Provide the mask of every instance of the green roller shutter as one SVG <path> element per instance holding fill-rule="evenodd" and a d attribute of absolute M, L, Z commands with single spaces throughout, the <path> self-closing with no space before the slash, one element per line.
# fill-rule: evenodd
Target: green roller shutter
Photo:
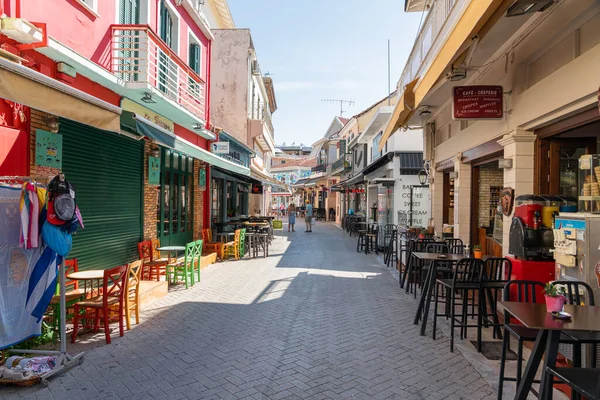
<path fill-rule="evenodd" d="M 85 229 L 79 229 L 73 239 L 73 249 L 68 258 L 78 258 L 80 269 L 104 269 L 123 264 L 138 258 L 137 243 L 142 239 L 142 190 L 143 142 L 133 140 L 115 133 L 103 131 L 67 120 L 60 120 L 60 132 L 63 136 L 63 172 L 67 180 L 76 185 L 76 200 L 84 221 Z"/>

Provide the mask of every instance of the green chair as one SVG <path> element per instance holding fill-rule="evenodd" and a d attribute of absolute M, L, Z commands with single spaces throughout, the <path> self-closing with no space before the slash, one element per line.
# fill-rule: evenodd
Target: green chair
<path fill-rule="evenodd" d="M 245 254 L 245 246 L 246 232 L 246 228 L 242 228 L 240 234 L 240 244 L 239 246 L 240 258 L 243 258 Z"/>
<path fill-rule="evenodd" d="M 281 234 L 283 237 L 283 221 L 281 220 L 273 220 L 272 223 L 272 227 L 273 231 L 276 230 L 281 230 Z M 274 234 L 273 235 L 274 237 Z"/>
<path fill-rule="evenodd" d="M 187 289 L 195 284 L 194 275 L 194 268 L 193 264 L 194 260 L 195 246 L 195 242 L 186 243 L 185 256 L 183 261 L 177 261 L 167 265 L 167 279 L 173 283 L 177 282 L 179 280 L 184 281 Z"/>
<path fill-rule="evenodd" d="M 201 268 L 201 260 L 203 245 L 203 240 L 201 239 L 194 242 L 194 255 L 193 268 L 196 269 L 197 267 L 197 282 L 200 282 Z"/>

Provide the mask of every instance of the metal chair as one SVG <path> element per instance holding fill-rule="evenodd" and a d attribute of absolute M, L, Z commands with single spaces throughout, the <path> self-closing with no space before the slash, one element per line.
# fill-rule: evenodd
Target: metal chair
<path fill-rule="evenodd" d="M 375 250 L 375 252 L 378 256 L 378 247 L 377 243 L 379 234 L 379 226 L 374 224 L 369 227 L 368 231 L 365 235 L 365 254 L 368 254 L 370 251 Z"/>
<path fill-rule="evenodd" d="M 465 246 L 462 240 L 458 238 L 453 238 L 451 239 L 445 239 L 444 242 L 448 247 L 449 248 L 449 252 L 453 254 L 464 254 Z"/>
<path fill-rule="evenodd" d="M 427 265 L 425 262 L 413 256 L 413 253 L 418 252 L 425 252 L 428 244 L 433 243 L 433 240 L 429 239 L 419 239 L 410 243 L 410 249 L 408 255 L 408 265 L 403 276 L 403 281 L 406 285 L 406 293 L 413 292 L 415 300 L 416 298 L 416 287 L 413 291 L 413 285 L 421 281 L 422 268 Z"/>
<path fill-rule="evenodd" d="M 559 383 L 563 383 L 569 386 L 573 392 L 571 398 L 583 396 L 589 400 L 600 400 L 600 369 L 596 368 L 576 368 L 554 367 L 548 367 L 547 371 L 553 382 L 555 377 Z M 553 396 L 552 390 L 550 390 L 548 399 L 552 400 Z"/>

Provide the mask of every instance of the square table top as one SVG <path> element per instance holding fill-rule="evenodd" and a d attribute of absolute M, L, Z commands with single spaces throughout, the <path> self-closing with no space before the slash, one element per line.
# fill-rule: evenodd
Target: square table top
<path fill-rule="evenodd" d="M 555 330 L 586 331 L 600 331 L 600 306 L 582 306 L 564 305 L 564 311 L 572 314 L 572 318 L 567 320 L 563 320 L 552 317 L 551 313 L 547 312 L 545 303 L 527 303 L 504 301 L 500 301 L 499 304 L 525 326 L 532 329 Z"/>
<path fill-rule="evenodd" d="M 410 253 L 417 258 L 422 260 L 431 261 L 449 261 L 456 262 L 466 257 L 462 254 L 444 253 L 441 254 L 439 253 L 415 252 Z M 440 255 L 444 255 L 447 257 L 440 257 Z"/>

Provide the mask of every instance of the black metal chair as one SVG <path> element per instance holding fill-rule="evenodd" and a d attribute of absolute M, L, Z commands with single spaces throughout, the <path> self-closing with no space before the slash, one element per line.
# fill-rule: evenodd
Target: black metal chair
<path fill-rule="evenodd" d="M 374 224 L 369 227 L 367 232 L 365 235 L 365 254 L 368 254 L 369 252 L 374 250 L 378 256 L 378 246 L 377 244 L 379 232 L 379 225 Z"/>
<path fill-rule="evenodd" d="M 578 397 L 582 395 L 586 397 L 589 400 L 600 400 L 600 369 L 596 368 L 576 368 L 554 367 L 548 367 L 547 371 L 553 381 L 555 379 L 560 383 L 567 384 Z M 548 399 L 552 400 L 553 396 L 552 390 L 547 392 L 549 395 Z M 577 397 L 572 394 L 571 398 Z"/>
<path fill-rule="evenodd" d="M 465 339 L 467 327 L 477 327 L 477 325 L 469 325 L 467 322 L 467 309 L 469 296 L 469 292 L 479 293 L 481 285 L 483 270 L 483 260 L 472 258 L 465 258 L 460 260 L 457 264 L 452 278 L 439 278 L 436 280 L 434 304 L 434 314 L 433 337 L 435 339 L 438 316 L 450 316 L 450 344 L 451 352 L 454 352 L 454 347 L 455 327 L 461 327 L 461 339 Z M 446 314 L 438 314 L 439 294 L 441 288 L 446 290 Z M 461 304 L 457 304 L 457 295 L 461 294 L 462 303 L 462 311 L 460 319 L 457 319 L 456 312 L 456 306 Z M 482 340 L 478 330 L 478 342 Z"/>
<path fill-rule="evenodd" d="M 484 272 L 483 276 L 481 297 L 479 301 L 481 308 L 479 314 L 480 321 L 479 324 L 487 327 L 492 326 L 493 330 L 493 338 L 497 337 L 502 339 L 501 327 L 503 324 L 499 321 L 497 313 L 497 302 L 500 296 L 500 292 L 504 287 L 508 281 L 505 276 L 511 277 L 512 271 L 512 262 L 507 258 L 497 258 L 491 257 L 484 260 Z M 488 312 L 488 304 L 490 308 L 490 312 Z M 477 349 L 481 353 L 481 347 Z"/>
<path fill-rule="evenodd" d="M 403 277 L 406 287 L 406 293 L 413 292 L 416 300 L 416 286 L 413 291 L 413 288 L 416 284 L 421 281 L 422 268 L 427 265 L 425 262 L 413 256 L 412 253 L 417 252 L 425 252 L 428 244 L 433 243 L 433 240 L 429 239 L 418 239 L 418 240 L 410 242 L 410 247 L 407 260 L 408 265 L 405 269 Z"/>
<path fill-rule="evenodd" d="M 451 239 L 445 239 L 444 242 L 448 247 L 449 248 L 449 252 L 453 254 L 464 254 L 465 246 L 462 240 L 458 238 L 453 238 Z"/>

